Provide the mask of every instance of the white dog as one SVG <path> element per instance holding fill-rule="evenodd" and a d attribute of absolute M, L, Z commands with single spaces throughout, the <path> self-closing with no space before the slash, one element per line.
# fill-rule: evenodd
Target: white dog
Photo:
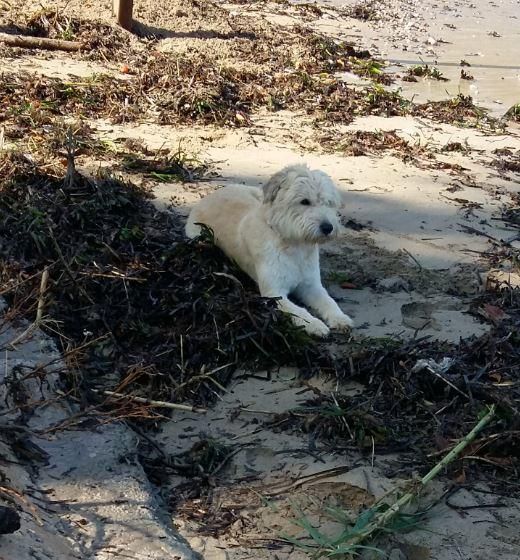
<path fill-rule="evenodd" d="M 319 267 L 319 245 L 337 234 L 339 226 L 337 211 L 341 205 L 340 195 L 330 178 L 323 171 L 312 171 L 303 165 L 294 165 L 286 168 L 274 175 L 261 189 L 243 186 L 228 186 L 218 190 L 206 197 L 192 209 L 186 227 L 188 237 L 193 238 L 199 236 L 202 223 L 213 230 L 216 244 L 250 276 L 257 282 L 262 296 L 279 298 L 279 308 L 292 316 L 294 324 L 304 326 L 308 333 L 317 336 L 329 335 L 329 327 L 346 330 L 353 326 L 353 321 L 339 307 L 322 286 Z M 325 323 L 288 299 L 288 295 L 293 295 L 305 305 L 321 316 Z"/>

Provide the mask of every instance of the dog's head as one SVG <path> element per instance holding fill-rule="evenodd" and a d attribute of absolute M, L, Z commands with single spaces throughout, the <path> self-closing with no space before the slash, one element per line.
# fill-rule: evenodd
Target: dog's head
<path fill-rule="evenodd" d="M 294 165 L 286 168 L 277 173 L 263 186 L 263 201 L 268 222 L 284 240 L 292 242 L 322 243 L 337 235 L 339 227 L 338 211 L 342 204 L 340 195 L 334 184 L 328 175 L 321 171 L 311 171 L 304 165 Z"/>

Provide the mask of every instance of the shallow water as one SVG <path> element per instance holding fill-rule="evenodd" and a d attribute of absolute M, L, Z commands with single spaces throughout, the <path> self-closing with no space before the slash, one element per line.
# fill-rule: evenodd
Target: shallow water
<path fill-rule="evenodd" d="M 407 67 L 420 64 L 436 66 L 449 82 L 420 78 L 415 83 L 398 81 L 395 87 L 401 88 L 406 97 L 413 97 L 416 101 L 437 100 L 453 97 L 459 93 L 472 96 L 477 104 L 487 108 L 494 116 L 500 116 L 512 105 L 520 102 L 520 0 L 463 0 L 455 2 L 437 2 L 433 0 L 398 2 L 392 1 L 384 3 L 391 16 L 385 20 L 384 14 L 381 22 L 355 22 L 353 27 L 345 32 L 345 36 L 360 41 L 373 50 L 377 50 L 391 64 L 390 69 L 404 76 Z M 461 79 L 461 59 L 472 65 L 464 69 L 475 78 L 470 81 Z M 346 6 L 356 3 L 350 0 L 334 0 L 327 5 Z"/>

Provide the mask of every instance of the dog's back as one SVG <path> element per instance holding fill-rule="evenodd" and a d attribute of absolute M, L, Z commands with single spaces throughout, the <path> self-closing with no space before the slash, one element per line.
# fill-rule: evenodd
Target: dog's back
<path fill-rule="evenodd" d="M 196 224 L 204 224 L 213 231 L 216 245 L 220 247 L 229 257 L 235 260 L 241 260 L 239 256 L 244 254 L 243 240 L 239 232 L 240 223 L 247 219 L 247 215 L 260 207 L 262 200 L 262 191 L 256 187 L 234 186 L 227 186 L 218 190 L 201 200 L 191 211 L 186 226 L 186 233 L 189 238 L 196 238 L 201 232 L 201 226 Z M 247 263 L 239 263 L 243 266 Z"/>

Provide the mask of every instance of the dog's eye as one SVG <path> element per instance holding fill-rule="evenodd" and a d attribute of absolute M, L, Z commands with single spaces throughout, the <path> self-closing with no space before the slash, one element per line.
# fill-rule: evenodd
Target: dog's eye
<path fill-rule="evenodd" d="M 311 204 L 309 199 L 303 199 L 302 201 L 301 199 L 301 204 L 307 206 L 309 206 Z"/>

